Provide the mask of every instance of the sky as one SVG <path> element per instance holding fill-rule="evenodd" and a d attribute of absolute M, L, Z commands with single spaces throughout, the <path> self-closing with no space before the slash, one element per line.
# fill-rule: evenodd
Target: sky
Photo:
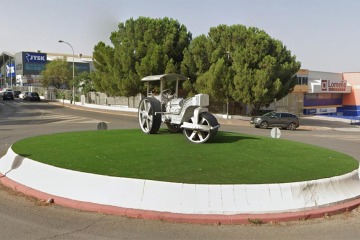
<path fill-rule="evenodd" d="M 118 29 L 118 24 L 131 18 L 136 19 L 141 16 L 153 18 L 160 18 L 169 17 L 184 25 L 194 38 L 202 34 L 207 35 L 210 28 L 223 24 L 230 26 L 236 24 L 240 24 L 249 27 L 256 27 L 266 32 L 272 37 L 282 42 L 301 63 L 301 68 L 315 71 L 336 72 L 360 72 L 360 63 L 358 59 L 360 55 L 360 0 L 354 0 L 10 0 L 0 0 L 1 11 L 0 16 L 0 52 L 39 51 L 53 53 L 72 53 L 70 46 L 57 41 L 62 40 L 70 43 L 74 50 L 75 54 L 92 55 L 94 46 L 101 41 L 111 46 L 110 34 Z"/>

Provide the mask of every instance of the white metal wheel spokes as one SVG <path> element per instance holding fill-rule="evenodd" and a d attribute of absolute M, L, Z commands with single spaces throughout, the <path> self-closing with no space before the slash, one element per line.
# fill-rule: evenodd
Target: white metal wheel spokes
<path fill-rule="evenodd" d="M 210 137 L 211 136 L 211 132 L 198 129 L 184 129 L 184 134 L 188 139 L 190 141 L 194 143 L 203 143 L 207 141 Z M 205 117 L 201 116 L 199 118 L 199 123 L 197 124 L 208 126 L 210 127 L 211 126 L 209 122 Z M 194 118 L 193 116 L 190 120 L 189 118 L 189 122 L 192 123 L 194 122 Z"/>
<path fill-rule="evenodd" d="M 151 105 L 149 101 L 145 99 L 140 105 L 139 110 L 139 120 L 140 126 L 143 132 L 148 133 L 150 132 L 152 126 L 153 120 L 153 111 Z"/>
<path fill-rule="evenodd" d="M 147 134 L 152 134 L 157 133 L 160 127 L 161 123 L 161 114 L 156 114 L 160 112 L 161 112 L 161 107 L 160 103 L 157 99 L 153 98 L 146 98 L 142 100 L 141 101 L 139 105 L 138 116 L 138 118 L 140 127 L 143 132 Z"/>

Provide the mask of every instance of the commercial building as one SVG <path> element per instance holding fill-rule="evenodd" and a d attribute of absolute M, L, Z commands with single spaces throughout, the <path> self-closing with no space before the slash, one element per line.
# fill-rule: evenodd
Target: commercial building
<path fill-rule="evenodd" d="M 301 115 L 317 115 L 321 114 L 343 116 L 360 116 L 360 73 L 351 72 L 347 73 L 333 73 L 329 72 L 313 71 L 305 69 L 300 69 L 296 75 L 297 77 L 297 84 L 292 92 L 287 96 L 279 101 L 276 102 L 275 106 L 276 110 L 289 111 Z"/>
<path fill-rule="evenodd" d="M 41 71 L 45 70 L 45 65 L 49 62 L 59 58 L 65 58 L 68 62 L 72 64 L 74 60 L 74 65 L 77 72 L 80 73 L 84 71 L 90 72 L 94 70 L 93 62 L 91 56 L 86 56 L 78 55 L 74 56 L 71 54 L 49 53 L 43 53 L 39 51 L 35 52 L 26 52 L 22 51 L 16 53 L 2 52 L 0 59 L 0 87 L 27 86 L 41 86 Z"/>
<path fill-rule="evenodd" d="M 360 116 L 360 73 L 358 72 L 353 72 L 351 73 L 343 73 L 343 77 L 351 86 L 351 92 L 347 94 L 344 94 L 343 99 L 343 112 L 344 116 Z"/>
<path fill-rule="evenodd" d="M 11 85 L 11 81 L 15 78 L 15 54 L 7 52 L 2 52 L 1 56 L 0 57 L 0 88 L 3 88 Z"/>

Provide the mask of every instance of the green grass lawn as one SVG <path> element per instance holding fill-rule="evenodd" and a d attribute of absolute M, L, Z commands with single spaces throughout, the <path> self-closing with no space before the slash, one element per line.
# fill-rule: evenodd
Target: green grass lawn
<path fill-rule="evenodd" d="M 224 132 L 219 131 L 217 135 L 205 144 L 192 144 L 181 134 L 170 134 L 166 129 L 161 129 L 159 134 L 148 135 L 143 133 L 138 129 L 125 130 L 89 131 L 47 135 L 24 139 L 14 144 L 12 148 L 18 154 L 41 162 L 63 168 L 84 172 L 113 176 L 156 180 L 174 182 L 209 184 L 246 184 L 279 183 L 311 180 L 341 175 L 358 168 L 359 163 L 353 158 L 345 154 L 306 144 L 279 139 Z"/>

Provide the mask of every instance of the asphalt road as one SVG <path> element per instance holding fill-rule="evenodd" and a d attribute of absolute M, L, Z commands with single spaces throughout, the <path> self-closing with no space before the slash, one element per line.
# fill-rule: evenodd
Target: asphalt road
<path fill-rule="evenodd" d="M 354 211 L 320 219 L 260 225 L 203 225 L 170 223 L 159 221 L 133 219 L 117 216 L 81 211 L 45 203 L 39 200 L 28 197 L 8 189 L 4 186 L 0 186 L 0 239 L 88 239 L 210 239 L 360 239 L 360 209 L 355 209 Z M 138 128 L 137 119 L 133 113 L 103 112 L 95 110 L 87 111 L 51 103 L 32 103 L 16 100 L 14 101 L 0 101 L 0 157 L 4 155 L 9 146 L 20 139 L 32 136 L 68 131 L 95 130 L 99 122 L 106 122 L 109 129 L 132 128 Z M 309 143 L 329 148 L 349 154 L 360 161 L 360 131 L 345 123 L 322 121 L 305 118 L 301 120 L 302 127 L 295 131 L 282 131 L 282 138 Z M 222 123 L 221 130 L 239 132 L 258 135 L 270 136 L 270 130 L 255 129 L 246 122 L 238 120 L 218 120 Z"/>

